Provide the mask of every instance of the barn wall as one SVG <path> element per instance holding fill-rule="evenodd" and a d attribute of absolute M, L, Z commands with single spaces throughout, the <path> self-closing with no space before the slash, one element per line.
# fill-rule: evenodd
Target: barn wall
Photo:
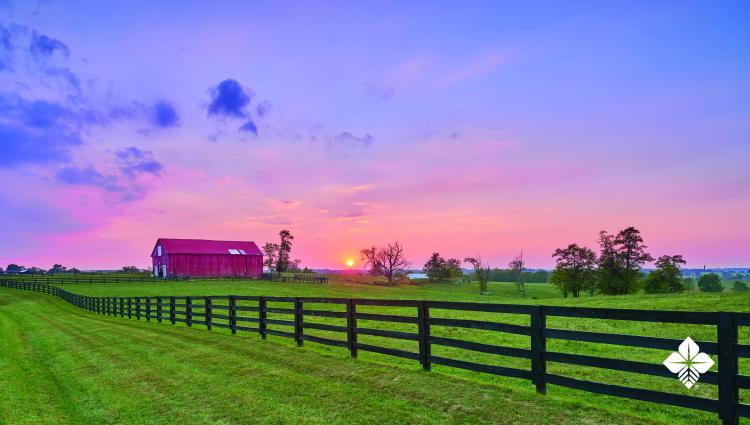
<path fill-rule="evenodd" d="M 170 275 L 206 276 L 238 276 L 261 277 L 262 271 L 262 256 L 253 256 L 222 254 L 170 254 L 167 261 L 168 269 Z"/>

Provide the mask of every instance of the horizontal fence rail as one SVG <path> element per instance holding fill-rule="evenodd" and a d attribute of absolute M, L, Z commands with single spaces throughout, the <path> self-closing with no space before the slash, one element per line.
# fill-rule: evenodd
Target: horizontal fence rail
<path fill-rule="evenodd" d="M 306 341 L 348 349 L 352 358 L 364 351 L 399 357 L 420 362 L 423 369 L 429 371 L 433 364 L 528 380 L 544 395 L 549 384 L 595 393 L 707 411 L 717 413 L 723 424 L 738 424 L 739 417 L 750 417 L 750 405 L 739 402 L 739 389 L 750 389 L 750 376 L 739 375 L 739 358 L 750 358 L 750 344 L 738 344 L 738 326 L 750 326 L 750 313 L 657 311 L 429 301 L 328 298 L 315 297 L 219 296 L 94 297 L 75 294 L 53 285 L 26 281 L 0 280 L 0 286 L 41 292 L 59 297 L 73 305 L 103 315 L 173 324 L 182 323 L 189 327 L 199 325 L 211 330 L 215 328 L 227 329 L 233 334 L 239 332 L 257 332 L 264 340 L 270 335 L 293 339 L 299 347 Z M 701 376 L 701 383 L 718 386 L 718 398 L 714 399 L 600 383 L 547 373 L 547 363 L 551 362 L 620 371 L 659 377 L 673 377 L 672 373 L 660 364 L 549 351 L 546 347 L 547 340 L 579 341 L 674 351 L 682 341 L 673 339 L 556 329 L 545 326 L 547 317 L 567 317 L 716 326 L 717 341 L 697 341 L 704 353 L 718 355 L 718 372 L 709 371 Z M 502 346 L 432 335 L 433 327 L 465 328 L 508 333 L 529 338 L 529 349 Z M 432 355 L 433 346 L 448 347 L 529 360 L 530 369 L 491 365 Z M 431 317 L 434 311 L 464 311 L 515 314 L 529 317 L 528 326 L 477 320 Z M 361 335 L 373 336 L 417 342 L 418 352 L 367 344 L 358 341 Z M 361 325 L 358 321 L 416 324 L 416 332 L 376 329 Z M 411 308 L 414 315 L 365 313 L 358 307 L 377 306 Z M 306 329 L 340 333 L 343 340 L 307 334 Z M 314 317 L 336 318 L 342 321 L 340 325 L 309 322 L 304 319 Z M 282 315 L 285 319 L 268 318 L 268 313 Z"/>

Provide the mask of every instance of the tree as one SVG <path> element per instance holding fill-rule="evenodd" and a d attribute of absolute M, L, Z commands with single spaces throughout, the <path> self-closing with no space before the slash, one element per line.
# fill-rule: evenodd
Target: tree
<path fill-rule="evenodd" d="M 4 274 L 4 270 L 1 266 L 0 269 L 0 274 Z"/>
<path fill-rule="evenodd" d="M 138 273 L 138 268 L 134 266 L 125 266 L 120 270 L 124 273 Z"/>
<path fill-rule="evenodd" d="M 596 255 L 591 249 L 574 244 L 570 244 L 564 249 L 557 248 L 552 255 L 556 260 L 556 266 L 550 277 L 550 282 L 561 290 L 565 298 L 569 293 L 574 297 L 579 297 L 581 291 L 588 291 L 592 296 L 596 288 L 596 268 L 597 260 Z"/>
<path fill-rule="evenodd" d="M 425 264 L 423 270 L 430 281 L 447 281 L 455 279 L 463 275 L 463 272 L 461 268 L 461 262 L 457 259 L 445 259 L 438 253 L 433 253 L 429 260 Z"/>
<path fill-rule="evenodd" d="M 643 265 L 655 259 L 646 251 L 647 246 L 643 244 L 643 240 L 638 229 L 632 226 L 620 231 L 614 240 L 617 248 L 618 255 L 624 268 L 623 273 L 623 277 L 627 285 L 628 292 L 631 293 L 637 290 L 637 286 L 641 273 L 641 269 Z"/>
<path fill-rule="evenodd" d="M 741 281 L 735 281 L 733 285 L 733 291 L 738 292 L 745 292 L 749 290 L 750 289 L 745 282 Z"/>
<path fill-rule="evenodd" d="M 292 245 L 292 241 L 294 238 L 289 230 L 283 230 L 279 232 L 280 241 L 276 266 L 276 271 L 281 273 L 287 271 L 290 265 L 290 256 Z"/>
<path fill-rule="evenodd" d="M 16 264 L 11 263 L 10 265 L 9 263 L 6 269 L 6 272 L 10 274 L 15 273 L 19 273 L 27 269 L 23 266 L 20 266 Z"/>
<path fill-rule="evenodd" d="M 489 295 L 488 287 L 488 283 L 490 272 L 490 267 L 482 263 L 481 257 L 468 257 L 464 259 L 464 262 L 471 264 L 473 266 L 475 275 L 479 283 L 480 295 Z"/>
<path fill-rule="evenodd" d="M 35 266 L 27 269 L 26 268 L 26 272 L 30 274 L 44 274 L 47 272 L 43 269 Z"/>
<path fill-rule="evenodd" d="M 525 296 L 525 287 L 523 278 L 523 274 L 525 266 L 523 259 L 523 251 L 518 256 L 513 259 L 509 264 L 509 268 L 514 272 L 517 289 L 519 293 Z"/>
<path fill-rule="evenodd" d="M 52 268 L 50 269 L 49 269 L 48 273 L 64 273 L 67 271 L 67 267 L 64 266 L 60 264 L 54 264 Z"/>
<path fill-rule="evenodd" d="M 664 293 L 681 292 L 685 290 L 682 278 L 682 272 L 681 265 L 687 264 L 681 255 L 677 255 L 671 256 L 665 255 L 660 257 L 656 261 L 656 269 L 649 274 L 644 279 L 644 289 L 646 293 Z"/>
<path fill-rule="evenodd" d="M 396 273 L 402 272 L 410 263 L 406 260 L 403 246 L 397 241 L 392 244 L 388 243 L 387 247 L 372 247 L 361 250 L 361 259 L 365 262 L 364 267 L 369 267 L 371 275 L 386 277 L 389 283 L 392 283 Z"/>
<path fill-rule="evenodd" d="M 423 270 L 426 275 L 430 281 L 436 281 L 441 280 L 444 274 L 446 263 L 446 261 L 441 257 L 439 253 L 433 253 L 430 258 L 425 264 Z"/>
<path fill-rule="evenodd" d="M 288 271 L 293 272 L 300 272 L 302 271 L 300 267 L 298 266 L 301 264 L 301 260 L 300 259 L 296 259 L 292 261 L 289 266 Z"/>
<path fill-rule="evenodd" d="M 276 264 L 278 255 L 279 245 L 275 243 L 268 242 L 263 245 L 262 249 L 264 257 L 263 266 L 271 271 L 276 270 Z"/>
<path fill-rule="evenodd" d="M 715 273 L 709 273 L 701 276 L 698 281 L 698 286 L 701 292 L 719 292 L 723 291 L 723 286 L 721 283 L 721 279 L 719 275 Z"/>
<path fill-rule="evenodd" d="M 609 234 L 605 231 L 601 231 L 599 239 L 600 251 L 598 263 L 598 287 L 603 294 L 618 295 L 637 292 L 642 266 L 648 262 L 653 261 L 653 257 L 644 250 L 648 247 L 643 242 L 640 231 L 633 226 L 622 230 L 616 235 Z"/>

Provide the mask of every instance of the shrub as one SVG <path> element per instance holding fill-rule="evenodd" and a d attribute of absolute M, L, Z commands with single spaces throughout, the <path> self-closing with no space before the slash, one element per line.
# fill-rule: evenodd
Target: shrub
<path fill-rule="evenodd" d="M 749 290 L 750 289 L 745 282 L 741 281 L 735 281 L 733 285 L 733 291 L 738 292 L 744 292 Z"/>
<path fill-rule="evenodd" d="M 701 276 L 698 282 L 699 289 L 703 292 L 719 292 L 723 291 L 723 287 L 720 276 L 714 273 L 710 273 Z"/>

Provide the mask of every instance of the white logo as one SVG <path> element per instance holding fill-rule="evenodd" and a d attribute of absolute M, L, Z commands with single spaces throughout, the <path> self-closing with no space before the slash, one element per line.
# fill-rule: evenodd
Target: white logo
<path fill-rule="evenodd" d="M 677 352 L 673 352 L 663 363 L 672 373 L 678 374 L 678 379 L 689 389 L 697 382 L 701 374 L 706 372 L 714 365 L 714 361 L 705 353 L 700 352 L 699 346 L 688 336 L 680 345 Z"/>

